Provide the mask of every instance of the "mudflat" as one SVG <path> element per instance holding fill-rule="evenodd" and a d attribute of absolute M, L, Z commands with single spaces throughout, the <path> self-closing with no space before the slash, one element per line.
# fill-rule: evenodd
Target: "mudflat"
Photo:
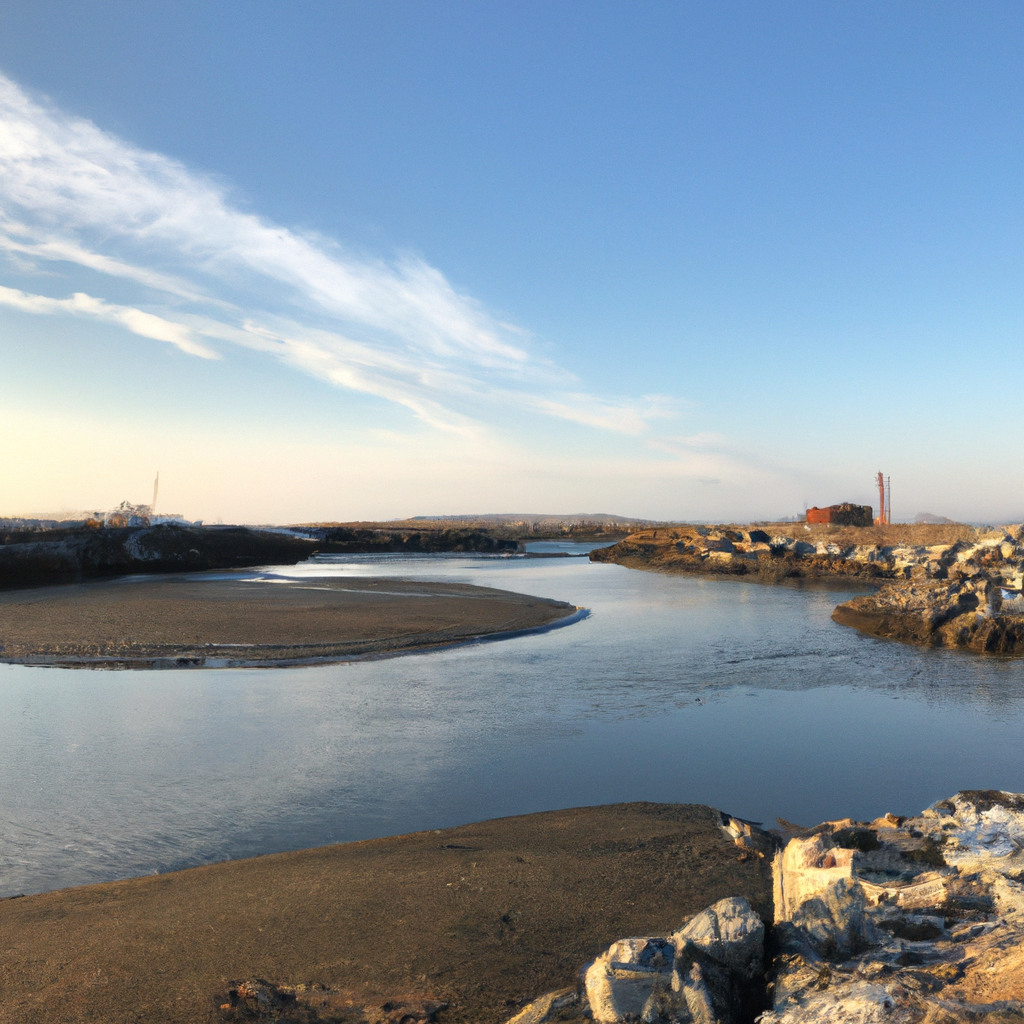
<path fill-rule="evenodd" d="M 346 658 L 437 647 L 481 637 L 541 628 L 571 616 L 577 609 L 566 603 L 489 588 L 458 584 L 369 578 L 312 578 L 272 581 L 208 578 L 197 575 L 119 579 L 0 593 L 0 660 L 9 662 L 142 668 L 182 665 L 265 665 Z"/>
<path fill-rule="evenodd" d="M 736 847 L 721 831 L 719 812 L 697 805 L 633 803 L 530 814 L 447 829 L 228 862 L 162 875 L 0 900 L 0 1020 L 27 1024 L 219 1021 L 232 983 L 258 977 L 277 985 L 323 985 L 335 1009 L 326 1020 L 383 1020 L 389 1005 L 440 1000 L 450 1005 L 438 1018 L 448 1024 L 500 1024 L 538 994 L 575 983 L 578 967 L 624 936 L 669 933 L 713 902 L 731 895 L 745 896 L 765 919 L 771 919 L 771 875 L 769 863 Z"/>

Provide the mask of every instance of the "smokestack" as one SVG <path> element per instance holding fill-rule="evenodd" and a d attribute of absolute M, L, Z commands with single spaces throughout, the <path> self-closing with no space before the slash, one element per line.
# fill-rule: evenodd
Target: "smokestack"
<path fill-rule="evenodd" d="M 154 483 L 153 496 L 150 513 L 155 513 L 157 501 L 159 482 L 159 471 L 157 471 Z"/>

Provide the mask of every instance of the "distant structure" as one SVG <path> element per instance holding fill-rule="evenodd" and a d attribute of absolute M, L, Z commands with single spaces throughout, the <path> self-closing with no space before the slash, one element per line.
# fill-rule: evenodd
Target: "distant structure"
<path fill-rule="evenodd" d="M 57 513 L 40 513 L 32 515 L 0 518 L 0 530 L 50 530 L 86 527 L 97 529 L 108 528 L 147 527 L 161 525 L 201 526 L 203 521 L 189 521 L 179 513 L 165 513 L 158 516 L 155 512 L 159 486 L 159 470 L 154 481 L 152 505 L 148 505 L 122 501 L 118 507 L 108 510 L 76 511 L 65 510 Z"/>
<path fill-rule="evenodd" d="M 808 509 L 806 513 L 806 523 L 811 524 L 829 524 L 855 526 L 871 526 L 873 509 L 869 506 L 858 505 L 847 502 L 822 508 L 815 506 Z"/>
<path fill-rule="evenodd" d="M 103 516 L 103 526 L 110 528 L 122 528 L 132 526 L 152 526 L 152 516 L 151 507 L 144 505 L 136 505 L 124 500 L 116 509 L 106 512 Z"/>
<path fill-rule="evenodd" d="M 879 491 L 880 512 L 878 517 L 874 520 L 875 525 L 884 526 L 890 525 L 891 521 L 891 483 L 890 478 L 884 477 L 882 472 L 878 471 L 876 479 L 876 483 Z"/>

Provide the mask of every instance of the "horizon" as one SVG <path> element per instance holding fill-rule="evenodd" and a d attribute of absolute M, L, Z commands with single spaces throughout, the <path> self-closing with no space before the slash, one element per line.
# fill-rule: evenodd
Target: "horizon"
<path fill-rule="evenodd" d="M 514 8 L 241 4 L 46 1 L 0 10 L 0 367 L 6 386 L 0 413 L 0 508 L 112 508 L 128 494 L 148 495 L 155 465 L 162 467 L 160 504 L 192 519 L 244 522 L 385 521 L 475 507 L 617 507 L 625 518 L 680 522 L 766 521 L 779 512 L 846 501 L 870 505 L 879 468 L 896 481 L 894 521 L 929 511 L 965 523 L 1019 522 L 1024 516 L 1024 476 L 1007 464 L 1024 433 L 998 392 L 1018 357 L 1023 320 L 1019 47 L 1024 11 L 1009 3 L 925 11 L 910 4 L 825 8 L 801 1 L 777 9 L 739 0 L 714 8 L 522 3 Z"/>

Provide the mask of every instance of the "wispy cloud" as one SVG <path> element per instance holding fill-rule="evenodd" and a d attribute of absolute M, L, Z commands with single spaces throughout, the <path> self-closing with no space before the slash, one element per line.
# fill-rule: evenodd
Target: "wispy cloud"
<path fill-rule="evenodd" d="M 0 304 L 34 314 L 49 314 L 62 313 L 88 317 L 122 326 L 138 336 L 173 344 L 187 354 L 209 359 L 219 358 L 217 353 L 193 339 L 187 327 L 135 308 L 111 304 L 81 292 L 75 293 L 69 298 L 57 299 L 0 286 Z"/>
<path fill-rule="evenodd" d="M 59 281 L 90 270 L 89 291 L 101 293 L 107 281 L 121 299 L 126 288 L 136 289 L 129 306 L 70 284 L 64 294 L 44 295 L 4 287 L 0 303 L 37 314 L 83 316 L 119 324 L 137 335 L 172 344 L 191 355 L 210 359 L 224 343 L 260 350 L 305 373 L 397 403 L 435 427 L 472 431 L 494 405 L 513 406 L 610 431 L 639 434 L 667 410 L 663 399 L 602 399 L 584 392 L 572 375 L 532 352 L 529 334 L 495 319 L 475 300 L 457 292 L 438 269 L 411 255 L 389 261 L 356 257 L 332 240 L 275 225 L 233 203 L 226 185 L 163 155 L 142 150 L 97 127 L 30 96 L 0 74 L 0 250 L 13 260 L 48 271 L 47 292 Z"/>

